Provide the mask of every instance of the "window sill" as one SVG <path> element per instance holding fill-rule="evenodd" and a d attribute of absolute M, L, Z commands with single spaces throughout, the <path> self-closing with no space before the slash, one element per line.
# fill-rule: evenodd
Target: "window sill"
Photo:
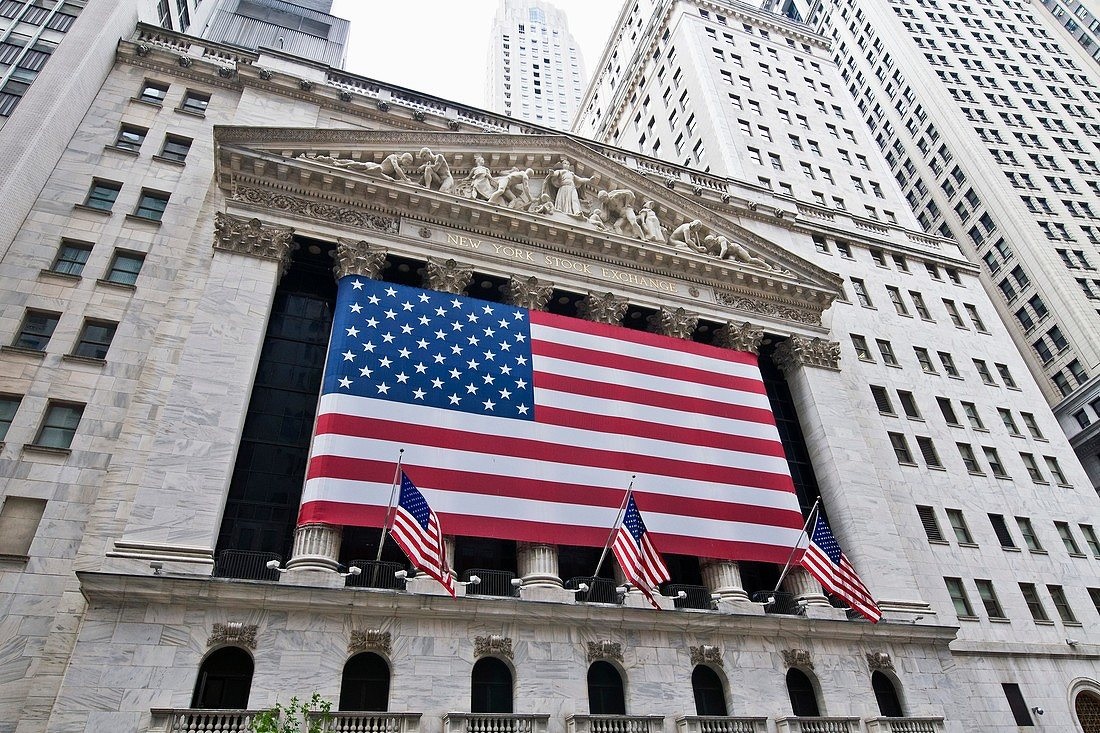
<path fill-rule="evenodd" d="M 0 553 L 0 565 L 5 564 L 26 564 L 29 560 L 29 555 L 6 553 Z"/>
<path fill-rule="evenodd" d="M 45 357 L 46 353 L 44 350 L 40 350 L 8 345 L 0 346 L 0 352 L 7 353 L 18 354 L 41 359 Z"/>
<path fill-rule="evenodd" d="M 907 462 L 899 461 L 899 465 L 903 466 L 914 467 L 919 467 L 917 463 L 913 462 Z"/>
<path fill-rule="evenodd" d="M 101 358 L 89 357 L 72 354 L 66 354 L 61 357 L 63 362 L 69 362 L 82 363 L 91 365 L 102 366 L 106 364 L 106 360 Z"/>
<path fill-rule="evenodd" d="M 961 428 L 963 427 L 961 423 L 953 423 L 949 422 L 947 423 L 946 423 L 949 427 L 962 429 Z"/>
<path fill-rule="evenodd" d="M 1009 475 L 1006 474 L 1002 475 L 994 475 L 994 477 L 1000 480 L 1011 481 L 1012 481 L 1012 477 Z"/>
<path fill-rule="evenodd" d="M 972 621 L 976 622 L 981 620 L 978 616 L 970 615 L 957 615 L 958 621 Z"/>
<path fill-rule="evenodd" d="M 935 545 L 950 546 L 950 543 L 944 540 L 935 540 L 929 539 L 929 544 Z"/>
<path fill-rule="evenodd" d="M 954 380 L 964 381 L 964 377 L 960 375 L 948 375 L 950 379 L 956 379 Z"/>
<path fill-rule="evenodd" d="M 1055 627 L 1055 622 L 1048 620 L 1033 619 L 1036 625 Z"/>
<path fill-rule="evenodd" d="M 205 113 L 201 112 L 197 112 L 180 107 L 176 107 L 173 111 L 177 113 L 189 116 L 200 118 L 204 118 L 206 117 Z"/>
<path fill-rule="evenodd" d="M 64 273 L 45 268 L 40 270 L 39 275 L 55 278 L 61 280 L 73 282 L 77 282 L 81 280 L 81 276 L 68 273 Z"/>
<path fill-rule="evenodd" d="M 1061 483 L 1057 485 L 1059 486 L 1059 487 L 1073 490 L 1074 488 L 1075 487 L 1071 484 L 1063 484 Z"/>
<path fill-rule="evenodd" d="M 1037 555 L 1048 555 L 1049 553 L 1045 550 L 1043 550 L 1029 549 L 1029 553 Z"/>
<path fill-rule="evenodd" d="M 978 548 L 979 546 L 977 543 L 969 542 L 964 543 L 959 541 L 958 545 L 959 547 L 974 548 Z"/>
<path fill-rule="evenodd" d="M 1087 558 L 1087 555 L 1086 555 L 1082 553 L 1068 553 L 1070 557 L 1077 558 Z"/>
<path fill-rule="evenodd" d="M 926 467 L 930 470 L 937 471 L 946 471 L 947 469 L 943 466 L 942 465 L 938 466 L 929 465 Z"/>
<path fill-rule="evenodd" d="M 101 278 L 96 280 L 96 284 L 129 291 L 133 291 L 136 290 L 136 286 L 132 284 L 118 282 Z"/>
<path fill-rule="evenodd" d="M 153 155 L 151 160 L 183 168 L 186 164 L 185 160 L 177 160 L 159 155 Z"/>
<path fill-rule="evenodd" d="M 78 203 L 73 205 L 73 209 L 106 216 L 110 216 L 112 213 L 112 209 L 104 209 L 87 205 L 83 203 Z"/>
<path fill-rule="evenodd" d="M 147 225 L 159 228 L 162 223 L 160 220 L 151 219 L 133 214 L 127 214 L 125 218 L 129 222 L 139 223 L 145 225 Z"/>
<path fill-rule="evenodd" d="M 984 477 L 985 475 L 983 472 L 979 471 L 968 471 L 969 474 L 973 476 L 980 476 Z"/>
<path fill-rule="evenodd" d="M 143 99 L 139 97 L 133 97 L 129 100 L 133 103 L 139 104 L 159 109 L 163 109 L 163 103 L 155 101 Z"/>
<path fill-rule="evenodd" d="M 1079 621 L 1062 621 L 1063 625 L 1067 627 L 1081 627 L 1084 625 Z"/>
<path fill-rule="evenodd" d="M 995 623 L 1010 624 L 1011 620 L 1005 617 L 990 617 L 989 620 L 990 622 Z"/>
<path fill-rule="evenodd" d="M 884 363 L 885 366 L 892 368 L 898 369 L 902 369 L 903 368 L 900 364 L 894 363 Z"/>
<path fill-rule="evenodd" d="M 1006 552 L 1013 552 L 1018 553 L 1022 552 L 1020 548 L 1016 547 L 1001 546 L 1001 549 Z"/>
<path fill-rule="evenodd" d="M 907 419 L 914 422 L 924 423 L 925 421 L 923 417 L 910 415 L 906 415 Z"/>
<path fill-rule="evenodd" d="M 128 148 L 120 147 L 116 145 L 105 145 L 103 150 L 125 155 L 136 158 L 139 157 L 139 151 Z"/>
<path fill-rule="evenodd" d="M 60 456 L 67 456 L 71 454 L 71 449 L 48 446 L 31 443 L 27 443 L 23 445 L 23 452 L 32 452 Z"/>
<path fill-rule="evenodd" d="M 990 432 L 988 428 L 972 426 L 972 428 L 975 432 L 988 433 Z"/>

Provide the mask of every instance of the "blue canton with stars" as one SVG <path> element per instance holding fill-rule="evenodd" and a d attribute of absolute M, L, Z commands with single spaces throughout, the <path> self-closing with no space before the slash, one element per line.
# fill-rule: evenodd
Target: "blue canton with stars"
<path fill-rule="evenodd" d="M 534 406 L 529 323 L 526 309 L 348 275 L 339 282 L 336 311 L 324 382 L 324 393 L 346 394 L 494 416 L 534 420 Z"/>
<path fill-rule="evenodd" d="M 839 544 L 824 520 L 819 514 L 816 518 L 814 528 L 812 532 L 812 542 L 818 546 L 829 558 L 835 564 L 840 565 L 842 553 Z"/>

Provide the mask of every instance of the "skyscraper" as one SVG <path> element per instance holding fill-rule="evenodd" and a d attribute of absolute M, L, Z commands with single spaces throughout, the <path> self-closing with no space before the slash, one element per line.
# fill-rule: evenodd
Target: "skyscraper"
<path fill-rule="evenodd" d="M 565 13 L 549 3 L 541 0 L 502 0 L 494 18 L 489 45 L 486 97 L 489 108 L 502 114 L 558 129 L 568 129 L 586 85 L 587 77 L 581 53 L 569 29 Z"/>

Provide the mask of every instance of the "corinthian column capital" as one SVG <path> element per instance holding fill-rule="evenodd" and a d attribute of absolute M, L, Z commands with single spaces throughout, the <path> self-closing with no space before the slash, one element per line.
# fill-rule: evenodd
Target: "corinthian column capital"
<path fill-rule="evenodd" d="M 459 295 L 464 293 L 472 278 L 473 272 L 473 267 L 459 262 L 453 259 L 440 259 L 429 257 L 426 266 L 422 272 L 425 286 L 429 289 Z"/>
<path fill-rule="evenodd" d="M 336 281 L 347 275 L 356 275 L 373 279 L 380 279 L 387 253 L 386 249 L 372 245 L 365 241 L 358 241 L 340 238 L 333 255 L 335 262 L 333 270 Z"/>
<path fill-rule="evenodd" d="M 257 218 L 248 219 L 220 212 L 215 212 L 213 249 L 279 262 L 280 273 L 284 273 L 289 266 L 290 257 L 297 245 L 293 242 L 294 229 L 290 227 L 265 223 Z"/>

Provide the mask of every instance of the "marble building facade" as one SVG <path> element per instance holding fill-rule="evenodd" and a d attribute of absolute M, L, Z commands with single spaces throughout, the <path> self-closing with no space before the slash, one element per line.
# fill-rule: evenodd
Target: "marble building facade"
<path fill-rule="evenodd" d="M 1004 684 L 1058 730 L 1080 725 L 1079 700 L 1098 693 L 1095 520 L 1098 499 L 966 259 L 951 241 L 818 208 L 747 185 L 509 120 L 269 52 L 247 53 L 142 25 L 118 49 L 115 66 L 4 256 L 0 393 L 15 407 L 0 456 L 6 537 L 0 567 L 0 731 L 237 730 L 248 714 L 192 711 L 205 660 L 228 648 L 242 651 L 253 666 L 247 710 L 315 692 L 338 702 L 345 663 L 357 653 L 375 653 L 389 669 L 388 710 L 340 717 L 344 730 L 577 732 L 701 730 L 692 671 L 705 666 L 720 682 L 722 731 L 1003 731 L 1013 722 Z M 636 591 L 596 604 L 563 585 L 570 554 L 550 545 L 515 547 L 516 595 L 487 595 L 468 585 L 454 601 L 418 577 L 397 588 L 362 587 L 342 574 L 370 545 L 360 534 L 321 524 L 295 529 L 242 511 L 266 503 L 296 506 L 294 497 L 249 502 L 241 461 L 271 376 L 272 335 L 295 315 L 279 305 L 308 290 L 322 306 L 338 275 L 351 273 L 561 312 L 759 353 L 800 467 L 796 481 L 806 506 L 820 495 L 838 538 L 886 613 L 877 626 L 849 619 L 801 572 L 785 583 L 786 609 L 757 595 L 779 571 L 729 562 L 677 563 L 678 579 L 705 589 L 706 607 L 649 610 Z M 486 717 L 471 706 L 471 673 L 484 658 L 498 660 L 510 674 L 513 712 Z M 626 710 L 596 716 L 585 676 L 601 662 L 621 678 Z M 224 551 L 252 552 L 271 547 L 285 572 L 224 573 Z M 543 198 L 546 182 L 568 168 L 581 180 L 576 208 Z M 791 669 L 809 681 L 817 716 L 792 708 Z M 874 691 L 882 678 L 895 690 L 901 716 L 884 715 Z M 302 415 L 283 413 L 279 429 L 301 432 Z M 1010 548 L 986 515 L 1008 517 Z M 953 323 L 947 301 L 979 319 Z M 898 289 L 909 313 L 890 303 Z"/>

